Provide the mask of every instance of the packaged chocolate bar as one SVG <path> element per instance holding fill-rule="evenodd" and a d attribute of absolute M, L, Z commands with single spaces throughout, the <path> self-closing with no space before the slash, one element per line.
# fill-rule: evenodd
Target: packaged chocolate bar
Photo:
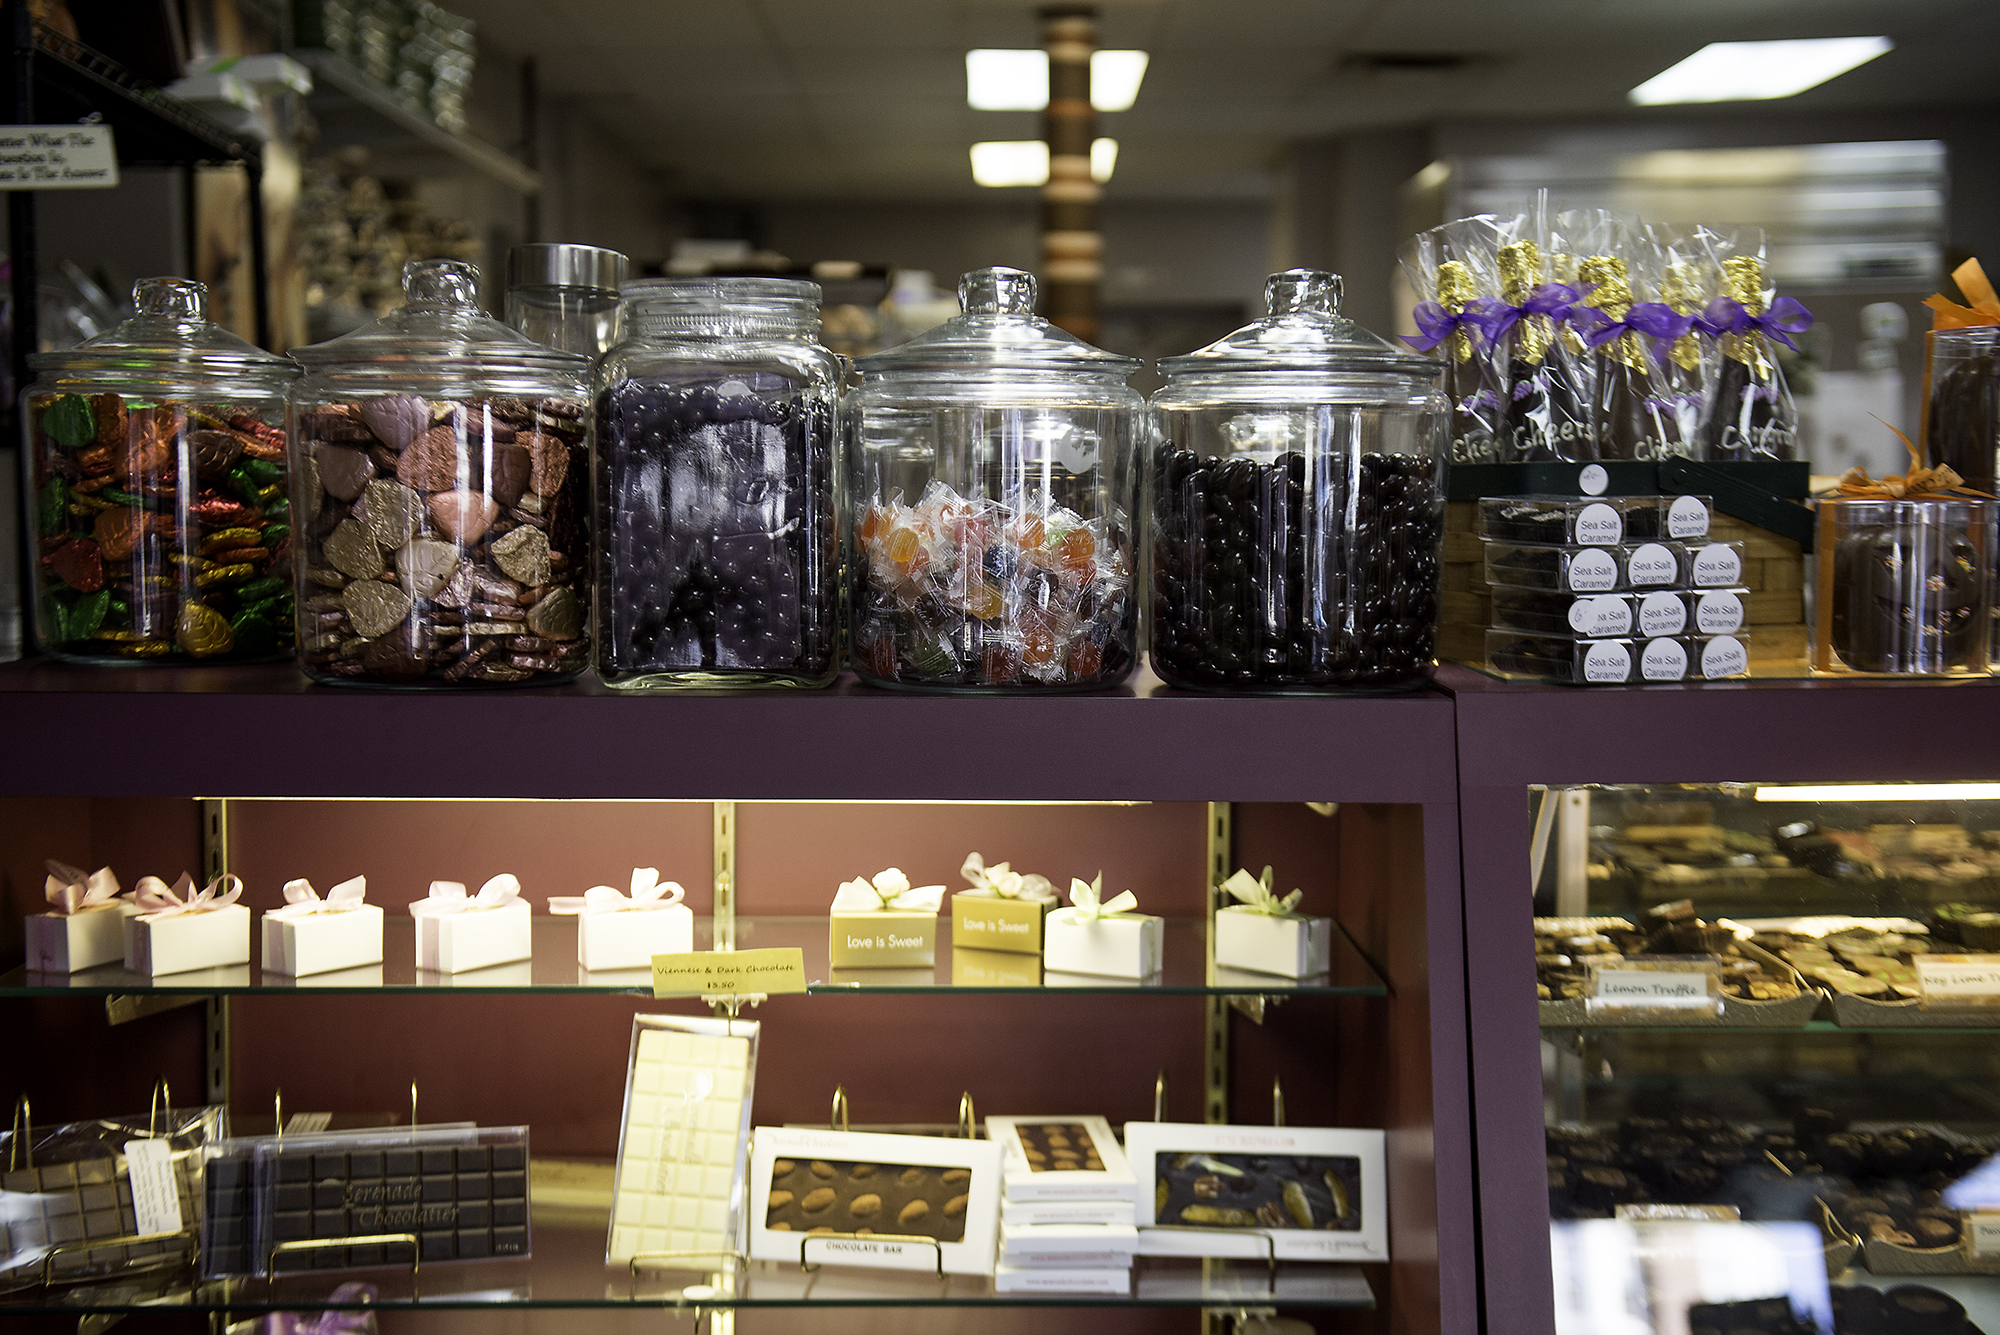
<path fill-rule="evenodd" d="M 1589 638 L 1571 635 L 1538 635 L 1496 628 L 1486 633 L 1487 659 L 1491 667 L 1504 675 L 1575 684 L 1616 684 L 1716 680 L 1748 673 L 1747 634 L 1668 636 L 1650 638 Z"/>
<path fill-rule="evenodd" d="M 1605 548 L 1534 546 L 1487 541 L 1485 545 L 1485 578 L 1489 584 L 1585 593 L 1612 592 L 1638 589 L 1686 587 L 1693 571 L 1690 550 L 1678 542 L 1653 542 Z M 1710 556 L 1708 576 L 1718 585 L 1740 583 L 1740 544 L 1736 544 L 1738 555 L 1733 578 L 1725 580 L 1716 577 L 1720 554 Z"/>
<path fill-rule="evenodd" d="M 1574 319 L 1592 356 L 1591 424 L 1598 458 L 1608 460 L 1654 460 L 1684 453 L 1674 402 L 1655 359 L 1654 341 L 1675 332 L 1675 314 L 1642 290 L 1643 276 L 1658 267 L 1642 256 L 1650 249 L 1641 223 L 1600 210 L 1587 210 L 1563 217 L 1585 251 L 1578 268 L 1579 284 L 1587 294 Z"/>
<path fill-rule="evenodd" d="M 1504 377 L 1501 462 L 1589 461 L 1597 458 L 1590 417 L 1590 393 L 1584 345 L 1567 323 L 1583 294 L 1576 284 L 1575 256 L 1558 231 L 1544 190 L 1530 210 L 1502 225 L 1507 237 L 1496 251 L 1495 266 L 1500 282 L 1500 298 L 1484 305 L 1490 319 L 1492 355 L 1497 379 Z"/>
<path fill-rule="evenodd" d="M 1561 591 L 1491 586 L 1493 624 L 1497 627 L 1530 632 L 1596 638 L 1628 636 L 1634 634 L 1639 596 L 1628 594 L 1579 594 Z M 1675 594 L 1648 594 L 1644 598 L 1676 599 Z"/>
<path fill-rule="evenodd" d="M 1512 543 L 1549 545 L 1614 546 L 1624 543 L 1628 531 L 1627 514 L 1634 509 L 1647 510 L 1648 537 L 1658 536 L 1657 509 L 1653 498 L 1533 496 L 1482 497 L 1478 504 L 1478 532 L 1481 537 Z"/>
<path fill-rule="evenodd" d="M 1506 461 L 1501 434 L 1506 394 L 1504 367 L 1496 368 L 1492 352 L 1492 331 L 1495 327 L 1489 312 L 1500 289 L 1495 257 L 1503 240 L 1496 218 L 1484 215 L 1457 221 L 1415 236 L 1400 257 L 1403 271 L 1420 298 L 1413 314 L 1420 333 L 1403 339 L 1415 349 L 1432 353 L 1444 362 L 1443 389 L 1450 401 L 1450 460 L 1455 463 L 1486 463 Z"/>
<path fill-rule="evenodd" d="M 1701 457 L 1706 396 L 1718 350 L 1699 319 L 1705 307 L 1718 293 L 1721 277 L 1710 254 L 1697 235 L 1672 225 L 1648 224 L 1653 260 L 1658 267 L 1659 299 L 1674 316 L 1673 337 L 1664 341 L 1659 371 L 1676 420 L 1679 449 L 1687 458 Z"/>
<path fill-rule="evenodd" d="M 1743 589 L 1716 589 L 1712 590 L 1658 591 L 1636 596 L 1635 633 L 1647 637 L 1688 633 L 1711 634 L 1734 634 L 1746 628 L 1748 591 Z"/>
<path fill-rule="evenodd" d="M 1704 457 L 1711 461 L 1750 460 L 1788 460 L 1796 457 L 1797 409 L 1775 347 L 1778 342 L 1797 351 L 1791 335 L 1804 332 L 1814 321 L 1809 311 L 1792 297 L 1778 297 L 1769 275 L 1765 233 L 1759 228 L 1703 229 L 1700 234 L 1721 277 L 1720 292 L 1703 313 L 1704 327 L 1716 338 L 1719 355 L 1703 428 Z"/>
<path fill-rule="evenodd" d="M 1667 496 L 1626 498 L 1626 540 L 1665 539 L 1689 541 L 1706 537 L 1709 531 L 1714 503 L 1710 497 L 1690 495 Z"/>
<path fill-rule="evenodd" d="M 1132 1202 L 1139 1189 L 1109 1124 L 1097 1115 L 987 1117 L 987 1137 L 1001 1145 L 1005 1200 L 1011 1201 L 1074 1200 Z"/>

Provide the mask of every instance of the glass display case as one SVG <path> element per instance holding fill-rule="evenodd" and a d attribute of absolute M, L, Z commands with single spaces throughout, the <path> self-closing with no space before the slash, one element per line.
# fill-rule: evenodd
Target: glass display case
<path fill-rule="evenodd" d="M 2000 784 L 1768 784 L 1740 783 L 1543 788 L 1532 792 L 1536 975 L 1556 1330 L 1567 1332 L 1889 1332 L 2000 1331 L 2000 944 Z"/>

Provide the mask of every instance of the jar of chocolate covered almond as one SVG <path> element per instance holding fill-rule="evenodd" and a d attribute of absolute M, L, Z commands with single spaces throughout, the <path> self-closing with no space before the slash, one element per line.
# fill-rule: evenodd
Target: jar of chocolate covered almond
<path fill-rule="evenodd" d="M 1222 691 L 1403 689 L 1426 681 L 1436 666 L 1448 407 L 1436 384 L 1442 364 L 1397 348 L 1341 316 L 1339 275 L 1294 269 L 1268 279 L 1266 317 L 1197 352 L 1159 362 L 1167 383 L 1153 395 L 1154 437 L 1151 464 L 1151 658 L 1158 675 L 1177 687 Z"/>
<path fill-rule="evenodd" d="M 292 352 L 306 372 L 291 394 L 294 504 L 299 544 L 297 607 L 300 662 L 307 675 L 321 682 L 423 687 L 475 687 L 553 683 L 573 677 L 589 662 L 589 461 L 585 416 L 588 359 L 538 346 L 479 309 L 477 269 L 462 262 L 424 259 L 404 266 L 405 307 L 355 332 Z"/>
<path fill-rule="evenodd" d="M 34 630 L 41 651 L 72 662 L 171 664 L 254 662 L 289 657 L 293 643 L 293 525 L 286 488 L 285 395 L 297 368 L 206 320 L 206 287 L 176 278 L 149 278 L 134 286 L 135 317 L 71 349 L 29 357 L 40 378 L 22 394 L 28 532 L 31 536 Z"/>

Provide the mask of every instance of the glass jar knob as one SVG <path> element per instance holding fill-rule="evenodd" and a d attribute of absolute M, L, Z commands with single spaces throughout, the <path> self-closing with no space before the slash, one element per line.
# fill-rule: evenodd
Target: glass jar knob
<path fill-rule="evenodd" d="M 1033 274 L 1013 268 L 996 266 L 966 273 L 961 279 L 958 292 L 961 309 L 966 315 L 1033 315 L 1037 298 L 1037 283 Z"/>
<path fill-rule="evenodd" d="M 1337 319 L 1342 295 L 1342 278 L 1338 273 L 1297 267 L 1272 275 L 1267 279 L 1266 294 L 1268 312 L 1273 317 L 1300 313 Z"/>
<path fill-rule="evenodd" d="M 477 307 L 479 279 L 477 267 L 467 262 L 441 259 L 412 260 L 404 266 L 402 277 L 404 293 L 409 302 L 446 307 Z"/>
<path fill-rule="evenodd" d="M 140 280 L 134 284 L 132 295 L 135 308 L 139 315 L 164 318 L 178 323 L 197 324 L 205 321 L 207 287 L 201 282 L 175 278 L 155 277 Z"/>

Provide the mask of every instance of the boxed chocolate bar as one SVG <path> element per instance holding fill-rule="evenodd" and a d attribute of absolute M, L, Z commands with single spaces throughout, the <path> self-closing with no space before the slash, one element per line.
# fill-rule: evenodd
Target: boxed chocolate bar
<path fill-rule="evenodd" d="M 135 890 L 135 903 L 141 912 L 124 920 L 124 966 L 129 971 L 156 976 L 235 965 L 246 965 L 250 957 L 251 911 L 238 901 L 244 889 L 239 878 L 225 874 L 197 891 L 185 872 L 171 888 L 154 876 L 142 877 Z"/>
<path fill-rule="evenodd" d="M 1635 507 L 1647 508 L 1650 518 L 1657 519 L 1657 507 L 1651 505 L 1653 498 L 1529 496 L 1485 497 L 1478 502 L 1478 536 L 1503 542 L 1545 545 L 1616 546 L 1624 542 L 1628 533 L 1627 512 Z M 1645 536 L 1658 536 L 1657 530 Z"/>
<path fill-rule="evenodd" d="M 1108 901 L 1101 900 L 1101 875 L 1090 884 L 1073 878 L 1069 906 L 1050 913 L 1045 928 L 1044 965 L 1049 974 L 1063 973 L 1146 980 L 1160 973 L 1165 921 L 1158 917 L 1134 912 L 1138 901 L 1131 891 L 1122 892 Z M 1053 977 L 1044 980 L 1054 986 Z"/>
<path fill-rule="evenodd" d="M 913 887 L 898 868 L 889 868 L 869 879 L 856 878 L 839 886 L 829 913 L 830 964 L 836 968 L 902 968 L 935 966 L 937 920 L 946 887 L 940 885 Z"/>
<path fill-rule="evenodd" d="M 973 888 L 953 894 L 953 946 L 1040 956 L 1043 948 L 1044 918 L 1059 903 L 1052 884 L 1043 876 L 1013 872 L 1005 861 L 988 867 L 976 851 L 967 858 L 960 871 Z"/>
<path fill-rule="evenodd" d="M 365 903 L 366 877 L 355 877 L 332 886 L 324 900 L 304 878 L 291 881 L 284 886 L 287 906 L 266 912 L 262 921 L 262 969 L 267 973 L 301 977 L 378 965 L 383 961 L 384 910 Z"/>
<path fill-rule="evenodd" d="M 1109 1124 L 1099 1115 L 989 1116 L 986 1120 L 988 1139 L 1001 1146 L 1004 1195 L 1009 1202 L 1050 1201 L 1104 1201 L 1132 1203 L 1139 1189 Z"/>
<path fill-rule="evenodd" d="M 1214 920 L 1216 966 L 1299 979 L 1316 977 L 1330 970 L 1333 926 L 1331 918 L 1310 916 L 1296 911 L 1303 892 L 1296 889 L 1282 898 L 1273 893 L 1273 869 L 1267 865 L 1259 878 L 1240 868 L 1218 887 L 1238 902 L 1218 908 Z"/>
<path fill-rule="evenodd" d="M 1648 639 L 1624 638 L 1589 639 L 1575 636 L 1537 635 L 1497 628 L 1486 633 L 1487 661 L 1501 675 L 1575 684 L 1657 683 L 1716 680 L 1748 674 L 1748 634 L 1665 636 Z"/>
<path fill-rule="evenodd" d="M 123 960 L 126 919 L 141 911 L 131 898 L 121 896 L 119 885 L 108 866 L 92 873 L 52 860 L 46 862 L 45 895 L 51 911 L 24 918 L 27 969 L 45 973 L 72 973 Z"/>
<path fill-rule="evenodd" d="M 692 952 L 694 921 L 691 909 L 681 902 L 686 891 L 676 882 L 659 882 L 656 868 L 634 868 L 628 894 L 609 886 L 592 886 L 583 896 L 550 898 L 551 914 L 577 916 L 577 962 L 583 969 L 596 971 L 650 968 L 654 955 Z"/>
<path fill-rule="evenodd" d="M 427 898 L 412 903 L 409 910 L 416 921 L 416 962 L 419 969 L 451 974 L 533 959 L 531 908 L 520 895 L 520 882 L 505 872 L 488 880 L 475 895 L 469 895 L 465 883 L 432 881 Z"/>

